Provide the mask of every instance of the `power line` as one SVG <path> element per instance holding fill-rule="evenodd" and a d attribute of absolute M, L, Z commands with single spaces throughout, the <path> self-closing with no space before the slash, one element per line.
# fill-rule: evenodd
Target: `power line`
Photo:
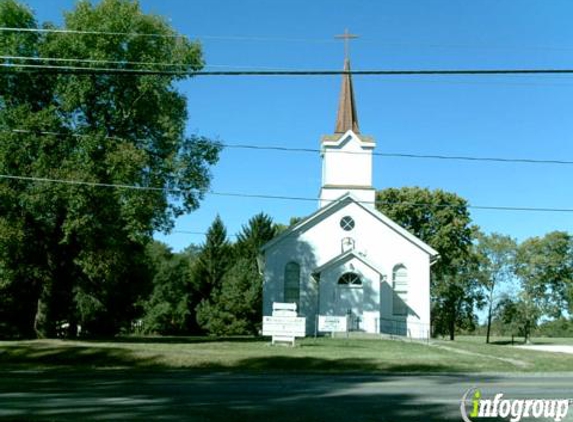
<path fill-rule="evenodd" d="M 154 66 L 166 68 L 170 67 L 177 68 L 182 68 L 189 67 L 189 64 L 157 62 L 121 61 L 81 58 L 42 57 L 16 56 L 0 56 L 0 59 L 7 60 L 19 60 L 31 62 L 82 63 L 98 65 L 146 66 Z M 280 67 L 241 65 L 217 64 L 205 64 L 205 68 L 239 69 L 255 71 L 292 71 L 297 69 Z M 508 85 L 529 86 L 545 86 L 549 85 L 562 86 L 570 86 L 573 84 L 563 83 L 549 83 L 545 81 L 543 83 L 527 82 L 503 82 L 498 84 Z M 84 66 L 56 66 L 66 69 L 93 69 L 95 68 Z M 15 68 L 22 67 L 15 63 L 6 63 L 4 67 Z M 445 81 L 441 80 L 440 83 L 458 83 L 467 84 L 469 81 Z M 25 66 L 54 66 L 49 64 L 35 64 Z M 428 80 L 420 79 L 417 81 L 426 82 L 437 82 L 434 80 Z M 26 72 L 33 67 L 26 67 Z M 468 83 L 476 84 L 475 80 Z M 112 68 L 115 70 L 124 68 Z M 515 75 L 504 75 L 507 76 L 517 76 Z"/>
<path fill-rule="evenodd" d="M 182 192 L 178 189 L 175 189 L 152 187 L 133 185 L 109 183 L 95 182 L 64 179 L 49 178 L 28 176 L 21 176 L 4 174 L 0 174 L 0 179 L 17 180 L 39 182 L 58 183 L 72 185 L 81 185 L 93 187 L 100 187 L 113 188 L 128 189 L 146 191 L 173 191 Z"/>
<path fill-rule="evenodd" d="M 186 36 L 178 34 L 164 34 L 150 33 L 128 32 L 98 31 L 75 30 L 67 29 L 34 28 L 8 27 L 0 27 L 0 32 L 9 32 L 42 33 L 54 33 L 65 34 L 88 35 L 124 36 L 132 36 L 156 38 L 179 38 L 188 39 Z"/>
<path fill-rule="evenodd" d="M 0 174 L 0 179 L 31 181 L 47 183 L 58 183 L 72 185 L 87 185 L 93 187 L 97 187 L 129 189 L 144 191 L 185 192 L 181 189 L 149 187 L 134 185 L 104 183 L 74 180 L 12 175 L 4 174 Z M 276 195 L 259 194 L 232 192 L 219 192 L 210 190 L 202 193 L 212 195 L 228 197 L 282 200 L 311 201 L 316 202 L 317 198 Z M 516 211 L 539 212 L 552 212 L 573 213 L 573 209 L 569 208 L 533 207 L 501 206 L 492 206 L 474 205 L 466 204 L 467 208 L 472 209 L 499 211 Z M 399 202 L 376 201 L 376 204 L 387 205 L 404 205 L 417 207 L 440 208 L 458 208 L 460 205 L 450 204 L 434 204 L 410 202 Z M 362 203 L 370 203 L 366 201 L 358 201 Z"/>
<path fill-rule="evenodd" d="M 565 51 L 573 50 L 573 47 L 565 46 L 525 46 L 461 44 L 422 43 L 386 40 L 363 37 L 360 42 L 383 45 L 387 47 L 409 47 L 432 48 L 495 50 L 523 50 L 528 51 L 532 50 Z M 178 34 L 164 34 L 150 33 L 128 32 L 93 31 L 65 29 L 35 28 L 7 27 L 0 27 L 0 32 L 47 33 L 53 33 L 79 35 L 127 36 L 151 37 L 160 38 L 177 38 L 190 39 L 189 36 Z M 244 41 L 267 42 L 296 42 L 309 43 L 332 44 L 336 43 L 334 39 L 322 38 L 293 37 L 238 36 L 236 35 L 208 35 L 195 34 L 194 38 L 203 40 L 226 41 Z"/>
<path fill-rule="evenodd" d="M 516 163 L 533 164 L 566 165 L 573 165 L 573 161 L 568 160 L 546 159 L 519 158 L 499 157 L 486 157 L 470 156 L 448 155 L 426 154 L 396 153 L 392 153 L 352 151 L 332 151 L 338 154 L 361 155 L 370 154 L 377 156 L 391 158 L 402 158 L 425 159 L 446 160 L 459 161 L 482 162 Z M 262 150 L 295 153 L 321 153 L 323 150 L 316 148 L 301 148 L 266 145 L 237 144 L 219 143 L 220 147 L 231 149 Z M 1 130 L 0 128 L 0 133 L 6 133 L 29 134 L 47 136 L 70 136 L 62 132 L 44 131 L 39 131 L 23 129 Z M 121 141 L 128 141 L 123 138 L 107 136 L 104 138 Z M 71 136 L 80 137 L 93 138 L 91 135 L 71 134 Z"/>
<path fill-rule="evenodd" d="M 40 61 L 51 62 L 74 63 L 102 64 L 125 65 L 157 66 L 166 67 L 186 67 L 190 66 L 189 64 L 175 63 L 151 62 L 129 61 L 107 60 L 83 58 L 72 58 L 50 57 L 41 57 L 19 56 L 0 56 L 0 59 L 7 60 L 17 60 L 37 62 Z M 11 63 L 14 67 L 19 65 Z"/>
<path fill-rule="evenodd" d="M 45 57 L 15 56 L 6 55 L 4 56 L 0 56 L 0 60 L 19 60 L 33 62 L 43 62 L 77 63 L 116 65 L 148 66 L 169 67 L 183 68 L 191 66 L 189 64 L 179 63 L 151 62 L 132 61 L 120 60 L 107 60 L 101 59 L 79 58 Z M 283 67 L 279 67 L 240 65 L 216 64 L 205 64 L 205 68 L 220 68 L 241 69 L 264 70 L 288 70 Z M 16 68 L 17 64 L 11 63 Z"/>
<path fill-rule="evenodd" d="M 79 58 L 45 57 L 15 56 L 0 56 L 0 59 L 7 60 L 19 60 L 31 62 L 43 62 L 70 63 L 82 63 L 100 65 L 146 66 L 169 67 L 180 68 L 189 67 L 190 64 L 157 62 L 153 62 L 106 60 L 101 59 Z M 241 65 L 219 64 L 205 64 L 204 68 L 240 69 L 245 70 L 280 71 L 288 71 L 297 69 L 280 66 L 263 66 Z M 529 82 L 509 82 L 505 81 L 497 84 L 504 85 L 531 86 L 545 86 L 549 85 L 560 86 L 571 86 L 571 83 L 549 83 L 545 80 L 543 83 Z M 418 79 L 419 82 L 432 82 L 460 84 L 475 84 L 480 82 L 474 81 L 453 81 Z M 504 75 L 507 76 L 516 76 L 527 77 L 532 75 Z M 15 63 L 9 63 L 14 69 L 19 66 Z M 81 69 L 93 69 L 86 66 L 81 66 Z M 487 85 L 493 82 L 486 82 Z M 66 66 L 57 66 L 61 68 Z M 37 66 L 44 64 L 38 64 Z"/>
<path fill-rule="evenodd" d="M 36 65 L 22 64 L 0 63 L 0 67 L 7 69 L 9 73 L 28 72 L 66 74 L 80 75 L 85 74 L 91 75 L 96 74 L 115 74 L 169 76 L 332 76 L 345 75 L 368 76 L 405 76 L 414 75 L 437 76 L 450 76 L 454 75 L 461 76 L 522 75 L 573 74 L 573 69 L 469 69 L 403 70 L 352 70 L 348 71 L 342 70 L 247 70 L 225 71 L 191 71 L 136 69 L 110 68 L 94 68 L 75 66 Z"/>
<path fill-rule="evenodd" d="M 564 160 L 546 159 L 516 158 L 490 157 L 467 156 L 447 155 L 423 154 L 397 153 L 391 153 L 351 151 L 332 151 L 341 154 L 360 155 L 371 154 L 375 156 L 403 158 L 428 159 L 465 161 L 488 162 L 517 163 L 538 164 L 546 164 L 573 165 L 573 161 Z M 248 145 L 249 144 L 230 144 L 222 143 L 223 148 L 240 149 L 263 150 L 269 150 L 289 152 L 318 153 L 323 152 L 319 149 L 307 148 L 299 148 L 276 146 Z"/>

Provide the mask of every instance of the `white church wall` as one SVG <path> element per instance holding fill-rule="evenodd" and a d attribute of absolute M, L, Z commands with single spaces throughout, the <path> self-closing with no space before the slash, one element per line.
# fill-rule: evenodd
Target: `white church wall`
<path fill-rule="evenodd" d="M 307 334 L 314 333 L 314 321 L 317 310 L 317 295 L 316 284 L 311 275 L 314 270 L 342 253 L 342 238 L 351 237 L 355 240 L 355 249 L 382 270 L 385 280 L 374 289 L 365 294 L 363 319 L 366 326 L 380 325 L 382 320 L 405 320 L 403 317 L 396 318 L 392 313 L 392 269 L 400 263 L 407 267 L 409 280 L 407 302 L 412 314 L 406 318 L 413 324 L 429 324 L 429 256 L 417 246 L 384 224 L 378 219 L 358 205 L 351 202 L 346 206 L 319 217 L 321 221 L 309 228 L 303 234 L 295 233 L 267 249 L 266 256 L 264 295 L 264 314 L 269 315 L 272 309 L 272 301 L 282 301 L 284 286 L 284 268 L 291 259 L 301 264 L 301 287 L 300 314 L 307 317 Z M 355 221 L 355 228 L 347 233 L 340 226 L 340 219 L 345 216 L 351 216 Z M 375 274 L 368 273 L 368 277 L 381 277 Z M 381 319 L 374 323 L 375 318 Z M 373 308 L 378 303 L 378 309 Z"/>
<path fill-rule="evenodd" d="M 311 272 L 318 266 L 315 247 L 302 236 L 294 233 L 279 244 L 272 247 L 265 251 L 265 262 L 263 292 L 263 315 L 272 315 L 272 303 L 276 301 L 280 302 L 284 301 L 284 271 L 287 264 L 292 261 L 300 264 L 300 296 L 297 313 L 301 316 L 307 317 L 307 334 L 314 333 L 314 316 L 316 312 L 317 288 Z"/>

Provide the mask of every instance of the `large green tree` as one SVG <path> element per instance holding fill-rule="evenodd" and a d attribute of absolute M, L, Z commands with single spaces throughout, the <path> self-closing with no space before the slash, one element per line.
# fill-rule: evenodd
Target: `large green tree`
<path fill-rule="evenodd" d="M 573 237 L 566 232 L 556 231 L 541 237 L 528 238 L 519 245 L 515 257 L 514 273 L 520 283 L 519 291 L 505 297 L 500 302 L 497 308 L 498 318 L 516 332 L 524 337 L 525 342 L 529 342 L 532 331 L 537 325 L 541 317 L 551 320 L 569 316 L 572 310 L 573 278 Z"/>
<path fill-rule="evenodd" d="M 144 316 L 141 322 L 140 330 L 145 333 L 164 334 L 190 334 L 195 326 L 195 313 L 192 305 L 194 297 L 197 293 L 194 287 L 192 276 L 192 267 L 197 257 L 190 248 L 181 253 L 173 253 L 168 246 L 160 242 L 155 241 L 149 244 L 146 251 L 152 274 L 152 290 L 149 296 L 143 303 Z"/>
<path fill-rule="evenodd" d="M 53 336 L 60 321 L 68 322 L 72 332 L 78 323 L 91 334 L 111 334 L 134 317 L 134 307 L 143 275 L 138 273 L 147 243 L 155 230 L 169 230 L 175 217 L 196 208 L 210 182 L 209 167 L 218 160 L 219 146 L 199 136 L 186 137 L 187 102 L 176 85 L 184 76 L 89 73 L 28 73 L 17 65 L 31 62 L 10 58 L 13 67 L 0 71 L 0 174 L 5 175 L 0 181 L 0 289 L 3 296 L 0 313 L 14 316 L 22 334 L 30 336 L 33 327 L 38 336 Z M 0 53 L 4 56 L 27 56 L 54 65 L 99 66 L 96 62 L 107 61 L 104 67 L 135 68 L 134 62 L 171 63 L 179 70 L 198 70 L 203 64 L 200 45 L 178 35 L 162 17 L 143 13 L 135 0 L 103 0 L 95 5 L 89 2 L 78 2 L 75 9 L 65 14 L 62 29 L 92 33 L 48 32 L 5 32 L 0 39 Z M 0 27 L 35 28 L 39 26 L 30 10 L 13 0 L 0 0 Z M 51 61 L 45 58 L 56 58 L 70 61 Z M 34 179 L 11 179 L 7 176 L 14 176 Z M 102 185 L 120 185 L 133 187 L 106 187 Z"/>
<path fill-rule="evenodd" d="M 488 234 L 478 233 L 477 237 L 477 241 L 474 247 L 478 260 L 479 271 L 487 309 L 487 320 L 486 343 L 489 343 L 490 337 L 492 319 L 497 303 L 498 299 L 514 276 L 515 259 L 517 248 L 517 244 L 515 240 L 508 236 L 497 233 Z"/>
<path fill-rule="evenodd" d="M 431 275 L 432 323 L 434 334 L 449 333 L 451 339 L 454 339 L 456 326 L 473 321 L 473 308 L 479 296 L 475 265 L 475 259 L 472 255 L 471 248 L 474 231 L 471 222 L 466 200 L 453 193 L 417 187 L 406 187 L 402 188 L 391 188 L 376 192 L 376 208 L 438 251 L 440 255 L 439 261 L 433 265 Z"/>
<path fill-rule="evenodd" d="M 531 334 L 533 329 L 537 326 L 538 321 L 541 315 L 541 310 L 530 295 L 525 291 L 520 291 L 518 294 L 506 295 L 500 299 L 496 306 L 496 317 L 507 327 L 509 327 L 512 337 L 516 334 L 524 337 L 524 343 L 530 343 Z"/>
<path fill-rule="evenodd" d="M 551 318 L 558 318 L 573 311 L 573 236 L 566 232 L 556 231 L 547 234 L 542 237 L 534 237 L 526 240 L 519 245 L 516 258 L 516 274 L 520 280 L 522 289 L 537 307 L 541 313 Z"/>

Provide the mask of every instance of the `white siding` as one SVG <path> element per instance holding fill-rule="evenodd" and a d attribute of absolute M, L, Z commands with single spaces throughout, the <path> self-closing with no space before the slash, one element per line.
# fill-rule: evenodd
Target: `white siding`
<path fill-rule="evenodd" d="M 380 274 L 366 266 L 363 270 L 368 279 L 368 287 L 364 291 L 364 320 L 367 312 L 369 323 L 362 327 L 369 332 L 375 332 L 377 323 L 373 322 L 373 318 L 392 320 L 392 270 L 398 264 L 403 264 L 408 270 L 408 305 L 411 310 L 406 322 L 418 327 L 429 327 L 430 313 L 429 287 L 430 283 L 430 256 L 419 247 L 355 203 L 350 201 L 346 206 L 321 216 L 318 222 L 300 233 L 294 233 L 268 248 L 265 253 L 264 315 L 270 315 L 273 301 L 279 301 L 284 290 L 283 272 L 286 264 L 290 261 L 298 262 L 301 266 L 300 314 L 307 317 L 307 334 L 314 333 L 314 321 L 317 310 L 318 289 L 317 284 L 311 276 L 312 271 L 342 253 L 342 238 L 351 237 L 355 240 L 355 248 L 385 274 Z M 348 214 L 356 223 L 352 232 L 344 231 L 340 226 L 340 219 Z M 330 268 L 324 273 L 344 271 L 344 268 Z M 357 269 L 364 267 L 363 262 L 353 263 Z M 323 278 L 329 276 L 323 273 Z M 324 294 L 328 295 L 328 288 Z"/>

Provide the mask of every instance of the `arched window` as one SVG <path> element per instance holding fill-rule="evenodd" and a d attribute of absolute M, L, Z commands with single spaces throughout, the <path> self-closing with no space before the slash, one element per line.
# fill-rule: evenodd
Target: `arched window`
<path fill-rule="evenodd" d="M 358 274 L 350 272 L 349 272 L 342 274 L 338 281 L 339 286 L 340 285 L 353 286 L 362 286 L 362 280 Z"/>
<path fill-rule="evenodd" d="M 407 268 L 401 264 L 394 267 L 393 274 L 393 288 L 394 292 L 393 297 L 393 314 L 396 315 L 407 316 L 408 314 L 407 298 L 408 292 L 408 275 Z"/>
<path fill-rule="evenodd" d="M 291 303 L 293 302 L 299 304 L 300 292 L 300 265 L 295 262 L 290 262 L 285 265 L 284 282 L 284 302 Z"/>

